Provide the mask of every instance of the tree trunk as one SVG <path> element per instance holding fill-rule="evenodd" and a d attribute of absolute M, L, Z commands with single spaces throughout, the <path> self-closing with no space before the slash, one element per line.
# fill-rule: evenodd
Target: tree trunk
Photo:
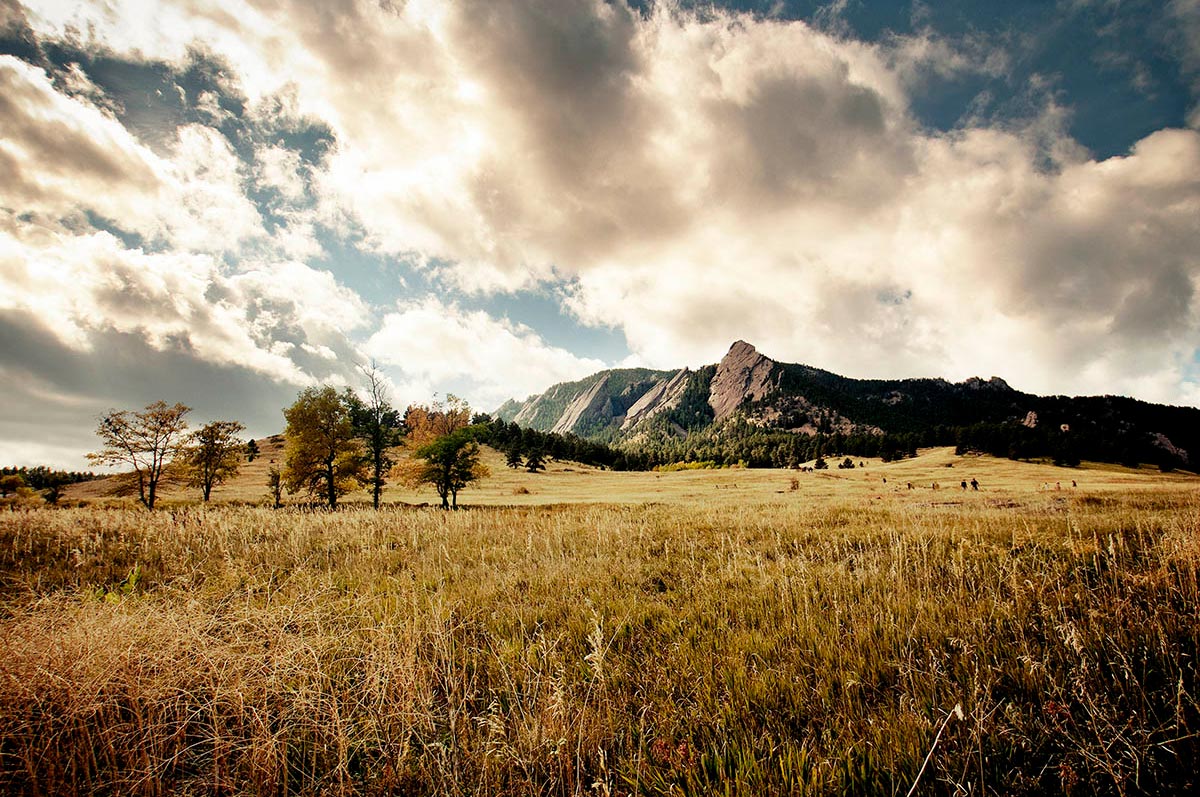
<path fill-rule="evenodd" d="M 337 500 L 335 479 L 334 466 L 333 460 L 328 460 L 326 469 L 327 483 L 327 497 L 330 509 L 335 509 Z"/>

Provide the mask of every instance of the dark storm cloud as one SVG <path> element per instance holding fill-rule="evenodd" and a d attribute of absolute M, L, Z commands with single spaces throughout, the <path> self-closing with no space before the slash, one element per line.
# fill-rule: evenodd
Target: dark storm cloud
<path fill-rule="evenodd" d="M 458 45 L 474 59 L 476 73 L 485 76 L 507 105 L 520 111 L 527 134 L 556 182 L 566 183 L 571 174 L 591 175 L 597 167 L 604 167 L 623 142 L 636 142 L 644 131 L 646 110 L 632 84 L 644 65 L 633 43 L 637 32 L 634 16 L 626 7 L 585 0 L 539 0 L 530 3 L 511 0 L 477 0 L 462 4 Z"/>
<path fill-rule="evenodd" d="M 212 419 L 231 419 L 245 422 L 249 436 L 264 436 L 282 431 L 281 409 L 295 400 L 296 388 L 241 368 L 219 365 L 197 356 L 184 342 L 164 349 L 154 348 L 138 335 L 109 331 L 95 334 L 89 351 L 64 346 L 37 318 L 27 313 L 0 311 L 0 377 L 6 385 L 11 406 L 22 407 L 19 413 L 6 413 L 0 420 L 0 438 L 5 441 L 5 464 L 44 464 L 45 453 L 56 450 L 60 459 L 51 464 L 83 469 L 86 445 L 94 445 L 94 432 L 98 416 L 110 409 L 138 409 L 156 400 L 184 403 L 194 408 L 193 419 L 197 423 Z"/>

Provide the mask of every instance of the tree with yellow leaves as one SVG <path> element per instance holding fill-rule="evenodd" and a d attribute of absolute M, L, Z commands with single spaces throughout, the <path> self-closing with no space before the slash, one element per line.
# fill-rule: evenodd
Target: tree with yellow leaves
<path fill-rule="evenodd" d="M 290 493 L 307 490 L 312 496 L 319 496 L 332 508 L 336 508 L 338 497 L 359 487 L 366 478 L 366 464 L 346 406 L 334 388 L 327 386 L 322 388 L 310 387 L 300 393 L 295 403 L 283 411 L 287 422 L 283 481 Z"/>
<path fill-rule="evenodd" d="M 435 402 L 430 405 L 410 405 L 405 414 L 404 423 L 409 432 L 404 443 L 410 452 L 410 456 L 398 462 L 392 471 L 392 475 L 408 486 L 415 488 L 424 485 L 432 485 L 439 495 L 444 509 L 457 509 L 457 493 L 471 483 L 487 476 L 490 472 L 479 459 L 480 450 L 475 438 L 479 430 L 468 425 L 472 413 L 466 402 L 452 395 L 444 402 Z"/>

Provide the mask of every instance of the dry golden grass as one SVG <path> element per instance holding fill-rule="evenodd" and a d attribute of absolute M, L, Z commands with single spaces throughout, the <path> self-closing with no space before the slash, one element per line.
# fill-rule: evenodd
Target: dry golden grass
<path fill-rule="evenodd" d="M 1200 485 L 1194 473 L 1163 474 L 1148 468 L 1134 470 L 1114 465 L 1086 463 L 1078 469 L 1019 462 L 985 456 L 956 456 L 951 448 L 924 449 L 918 457 L 890 463 L 870 458 L 855 458 L 867 467 L 848 470 L 831 469 L 808 473 L 777 469 L 747 469 L 687 470 L 663 473 L 615 472 L 570 462 L 549 461 L 545 472 L 534 474 L 505 467 L 503 454 L 485 446 L 482 457 L 492 476 L 460 493 L 459 505 L 492 506 L 598 503 L 612 504 L 681 503 L 770 503 L 790 492 L 792 499 L 825 501 L 834 498 L 892 503 L 983 502 L 1025 497 L 1032 493 L 1044 495 L 1158 489 L 1166 485 Z M 245 465 L 235 480 L 214 490 L 212 503 L 268 504 L 267 468 L 283 463 L 282 437 L 260 439 L 261 457 Z M 107 479 L 68 487 L 63 500 L 134 504 L 133 498 L 112 499 Z M 410 489 L 389 483 L 384 492 L 385 502 L 415 505 L 439 503 L 433 489 Z M 161 492 L 163 506 L 192 504 L 199 500 L 199 489 L 169 486 Z M 343 497 L 345 504 L 369 504 L 369 492 L 361 491 Z M 960 483 L 975 478 L 981 483 L 980 491 L 962 491 Z M 287 504 L 308 503 L 308 495 L 287 496 Z M 790 490 L 793 477 L 800 481 L 799 491 Z"/>
<path fill-rule="evenodd" d="M 356 506 L 337 512 L 222 505 L 148 512 L 125 506 L 0 513 L 0 791 L 21 794 L 905 794 L 919 775 L 918 794 L 1184 794 L 1195 787 L 1200 705 L 1195 663 L 1200 647 L 1200 503 L 1195 478 L 1102 468 L 1067 470 L 934 452 L 915 460 L 827 473 L 740 470 L 623 475 L 556 463 L 548 474 L 514 473 L 493 460 L 493 480 L 464 495 L 474 508 L 456 513 L 396 504 L 429 496 L 393 491 L 383 512 Z M 949 487 L 975 476 L 981 492 Z"/>

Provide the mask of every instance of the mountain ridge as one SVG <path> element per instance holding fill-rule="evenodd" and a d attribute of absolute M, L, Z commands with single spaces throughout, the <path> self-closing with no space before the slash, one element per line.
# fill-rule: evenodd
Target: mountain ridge
<path fill-rule="evenodd" d="M 1016 390 L 1000 377 L 971 377 L 955 384 L 943 378 L 855 379 L 811 366 L 775 361 L 744 340 L 736 340 L 719 362 L 692 370 L 610 369 L 571 383 L 559 383 L 520 402 L 511 399 L 496 411 L 496 417 L 544 431 L 566 432 L 639 450 L 653 440 L 689 457 L 690 440 L 706 436 L 706 446 L 724 429 L 738 427 L 741 433 L 788 434 L 803 438 L 912 437 L 921 445 L 951 445 L 1009 456 L 1062 455 L 1070 461 L 1079 449 L 1094 459 L 1113 461 L 1153 461 L 1171 467 L 1192 464 L 1200 455 L 1200 409 L 1155 404 L 1121 396 L 1041 396 Z M 896 447 L 911 449 L 909 440 Z"/>

